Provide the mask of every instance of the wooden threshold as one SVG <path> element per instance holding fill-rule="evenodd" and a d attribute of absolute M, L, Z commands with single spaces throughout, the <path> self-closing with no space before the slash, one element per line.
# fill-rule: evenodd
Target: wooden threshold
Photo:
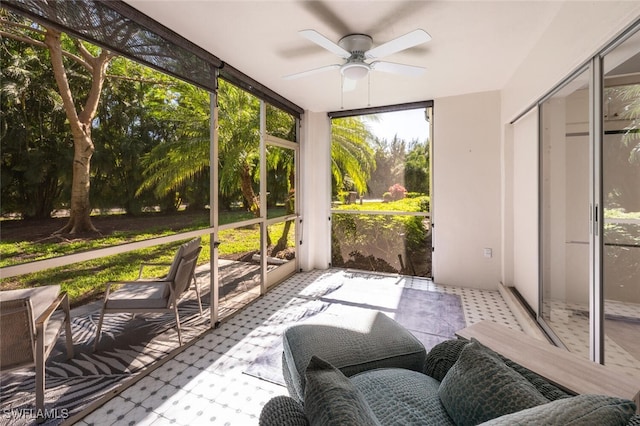
<path fill-rule="evenodd" d="M 559 387 L 574 394 L 601 394 L 633 400 L 636 404 L 638 413 L 640 413 L 640 380 L 631 377 L 618 372 L 609 367 L 581 358 L 565 350 L 552 345 L 548 342 L 536 339 L 523 333 L 493 322 L 484 320 L 456 332 L 457 336 L 468 340 L 474 338 L 487 347 L 545 378 Z"/>

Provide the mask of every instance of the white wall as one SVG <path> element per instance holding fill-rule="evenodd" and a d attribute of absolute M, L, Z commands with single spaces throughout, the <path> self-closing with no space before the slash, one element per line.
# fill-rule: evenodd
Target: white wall
<path fill-rule="evenodd" d="M 500 150 L 501 146 L 500 105 L 500 94 L 496 91 L 443 98 L 434 100 L 433 180 L 434 251 L 433 256 L 434 281 L 440 284 L 496 290 L 501 274 L 501 172 Z M 484 248 L 492 248 L 493 254 L 491 258 L 484 257 Z"/>
<path fill-rule="evenodd" d="M 510 257 L 505 255 L 505 261 L 511 261 L 513 276 L 511 282 L 507 277 L 503 277 L 503 282 L 509 286 L 514 286 L 533 309 L 537 311 L 538 305 L 538 228 L 538 114 L 537 107 L 513 124 L 511 152 L 513 156 L 512 176 L 513 180 L 510 188 L 512 192 L 505 194 L 506 199 L 511 199 L 511 212 L 507 211 L 505 217 L 510 215 L 513 222 Z"/>
<path fill-rule="evenodd" d="M 624 29 L 640 18 L 640 1 L 602 1 L 598 2 L 568 1 L 563 4 L 556 17 L 550 24 L 539 41 L 531 50 L 529 54 L 510 79 L 505 84 L 502 91 L 502 120 L 506 125 L 531 104 L 536 101 L 575 69 L 595 54 Z"/>
<path fill-rule="evenodd" d="M 302 270 L 321 269 L 327 269 L 330 263 L 331 255 L 331 246 L 330 241 L 331 235 L 330 218 L 331 192 L 330 169 L 331 165 L 330 158 L 331 124 L 326 113 L 306 111 L 303 115 L 301 129 L 302 134 L 300 170 L 301 182 L 301 195 L 300 206 L 303 220 L 302 227 L 303 244 L 300 248 L 299 257 L 299 265 Z"/>

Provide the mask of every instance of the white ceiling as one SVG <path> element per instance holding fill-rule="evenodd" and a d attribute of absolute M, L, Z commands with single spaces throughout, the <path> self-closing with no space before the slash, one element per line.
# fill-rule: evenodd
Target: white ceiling
<path fill-rule="evenodd" d="M 538 40 L 563 4 L 559 1 L 340 1 L 292 1 L 144 0 L 126 0 L 129 4 L 213 54 L 242 72 L 307 110 L 316 111 L 331 111 L 429 100 L 445 96 L 501 89 Z M 428 71 L 419 77 L 406 77 L 373 71 L 370 81 L 370 96 L 366 79 L 359 83 L 357 89 L 342 96 L 339 69 L 296 80 L 282 80 L 283 75 L 341 62 L 339 58 L 300 36 L 297 31 L 313 28 L 335 42 L 348 33 L 365 33 L 372 37 L 376 46 L 417 28 L 423 28 L 433 37 L 430 42 L 390 56 L 383 60 L 426 67 Z"/>

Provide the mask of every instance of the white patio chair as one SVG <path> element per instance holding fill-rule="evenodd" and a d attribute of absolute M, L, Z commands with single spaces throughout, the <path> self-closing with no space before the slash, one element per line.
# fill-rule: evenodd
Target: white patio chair
<path fill-rule="evenodd" d="M 35 367 L 35 389 L 37 421 L 40 423 L 46 420 L 43 415 L 46 411 L 44 406 L 45 386 L 45 364 L 64 326 L 66 341 L 66 349 L 68 358 L 72 358 L 74 354 L 70 322 L 70 311 L 68 298 L 66 293 L 60 293 L 60 285 L 51 285 L 28 289 L 4 291 L 0 292 L 0 371 L 4 372 L 21 368 Z"/>
<path fill-rule="evenodd" d="M 138 276 L 137 281 L 171 281 L 175 276 L 183 251 L 188 249 L 193 246 L 200 246 L 201 242 L 201 238 L 199 237 L 181 246 L 176 253 L 172 262 L 173 263 L 163 263 L 149 262 L 141 263 Z M 157 266 L 169 267 L 166 277 L 160 278 L 147 278 L 143 277 L 143 272 L 145 267 L 159 267 Z M 193 284 L 196 293 L 200 314 L 204 315 L 199 287 L 195 275 L 195 264 L 194 267 L 194 272 L 191 277 L 191 281 Z"/>
<path fill-rule="evenodd" d="M 100 338 L 104 314 L 125 312 L 134 314 L 141 313 L 159 313 L 174 312 L 179 342 L 182 346 L 181 330 L 178 309 L 178 302 L 188 288 L 193 279 L 198 257 L 201 250 L 201 238 L 197 238 L 180 246 L 177 252 L 169 273 L 165 278 L 151 281 L 145 280 L 114 282 L 107 283 L 107 287 L 97 328 L 93 350 L 97 349 Z M 112 291 L 114 285 L 119 287 Z"/>

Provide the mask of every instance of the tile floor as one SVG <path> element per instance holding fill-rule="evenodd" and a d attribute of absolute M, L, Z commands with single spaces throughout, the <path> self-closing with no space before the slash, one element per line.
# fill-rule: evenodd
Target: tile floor
<path fill-rule="evenodd" d="M 640 377 L 640 353 L 637 348 L 640 335 L 640 310 L 637 304 L 632 304 L 614 301 L 605 301 L 605 311 L 607 316 L 626 318 L 629 326 L 614 335 L 616 321 L 605 321 L 605 334 L 604 338 L 605 350 L 605 364 L 623 373 L 635 378 Z M 568 303 L 558 300 L 550 300 L 549 305 L 549 324 L 553 329 L 558 337 L 570 352 L 574 353 L 584 358 L 589 359 L 590 326 L 588 313 L 589 307 L 583 304 Z M 632 342 L 637 342 L 633 346 Z"/>
<path fill-rule="evenodd" d="M 260 412 L 264 404 L 274 396 L 287 394 L 286 388 L 243 373 L 253 360 L 279 338 L 284 328 L 313 308 L 317 289 L 345 279 L 368 279 L 364 273 L 334 269 L 326 271 L 314 271 L 296 274 L 231 318 L 223 322 L 218 329 L 210 331 L 179 354 L 78 422 L 80 426 L 93 425 L 257 425 Z M 440 286 L 421 278 L 389 276 L 380 276 L 376 282 L 460 295 L 467 325 L 486 319 L 517 329 L 521 327 L 498 291 L 488 291 Z"/>

